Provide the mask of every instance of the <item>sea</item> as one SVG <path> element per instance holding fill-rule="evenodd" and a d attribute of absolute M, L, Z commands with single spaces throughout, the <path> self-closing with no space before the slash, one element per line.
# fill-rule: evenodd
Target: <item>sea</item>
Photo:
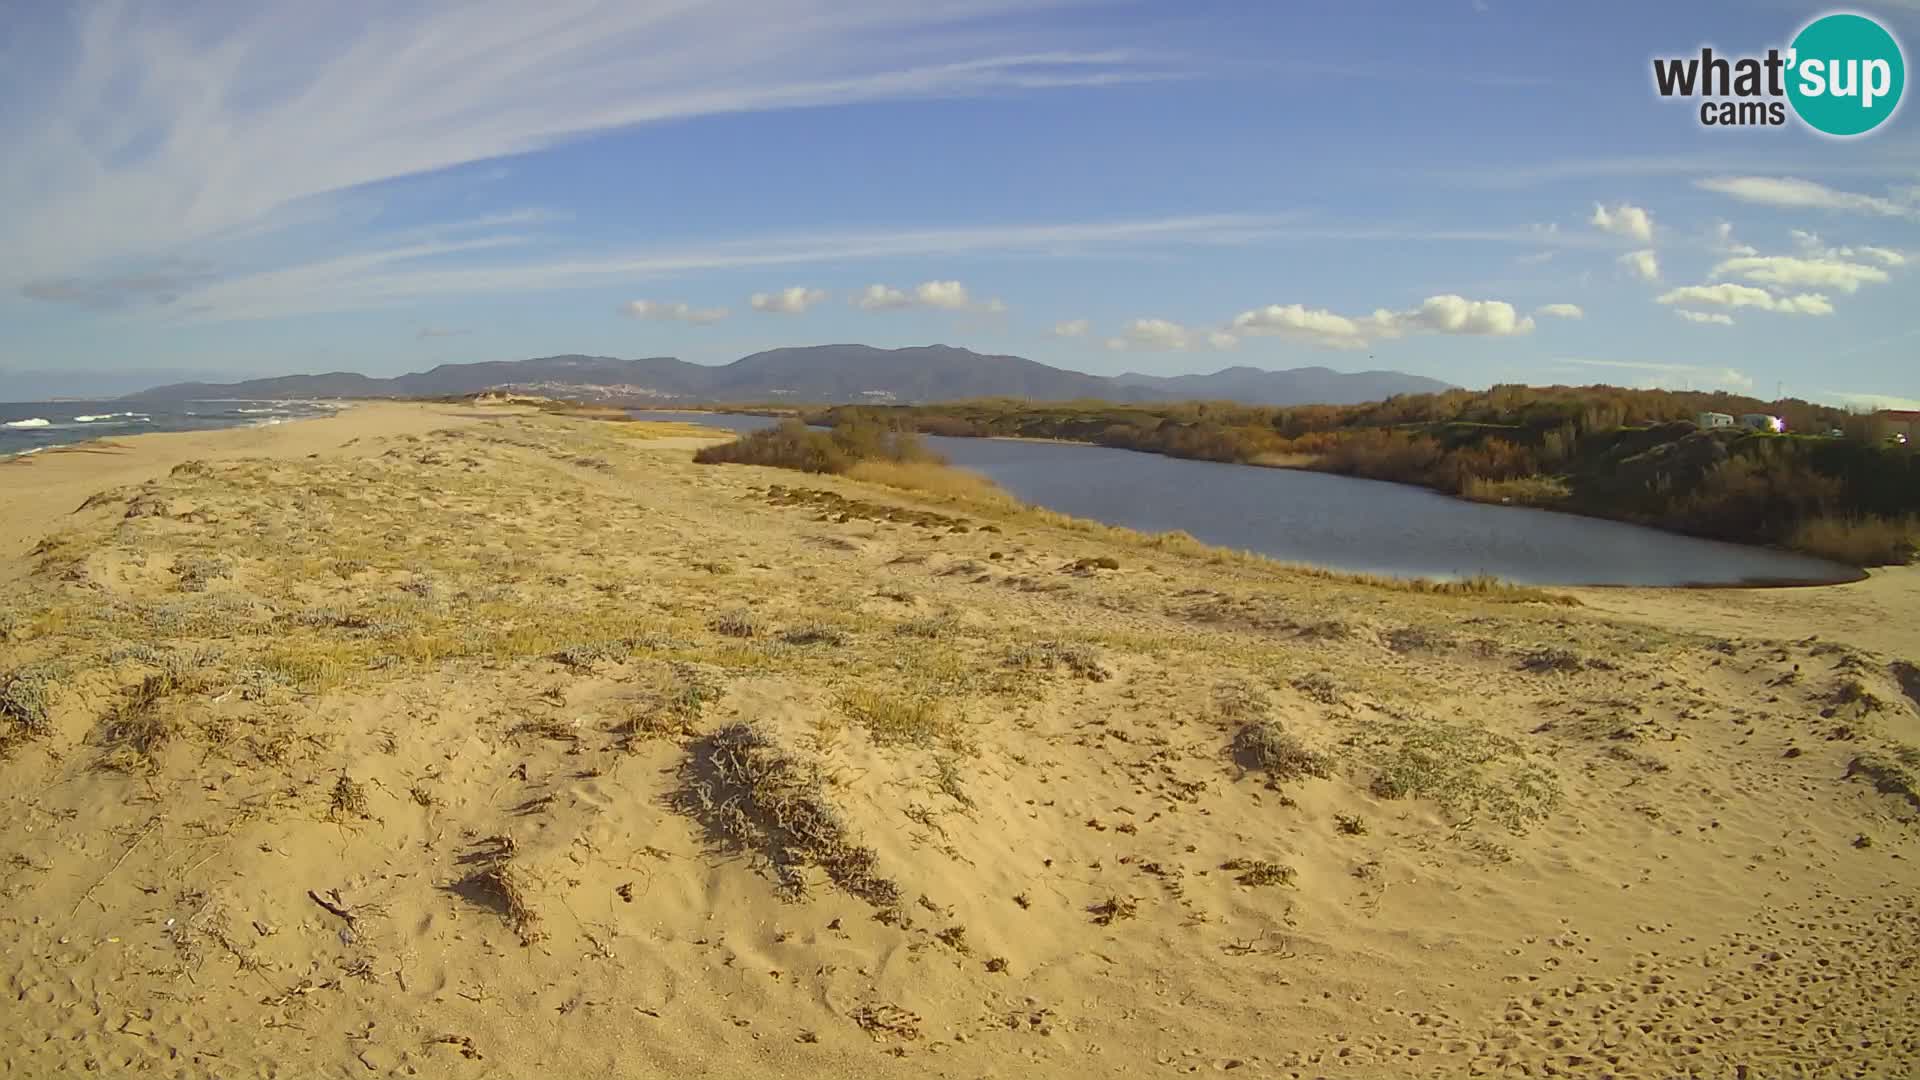
<path fill-rule="evenodd" d="M 0 460 L 101 439 L 111 439 L 152 432 L 176 432 L 277 424 L 328 414 L 342 407 L 338 402 L 221 400 L 196 401 L 61 400 L 36 402 L 0 403 Z"/>

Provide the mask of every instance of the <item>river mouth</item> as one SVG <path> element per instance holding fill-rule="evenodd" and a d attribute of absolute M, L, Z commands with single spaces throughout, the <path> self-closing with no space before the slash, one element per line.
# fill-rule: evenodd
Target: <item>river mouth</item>
<path fill-rule="evenodd" d="M 1204 543 L 1344 573 L 1442 581 L 1490 576 L 1515 585 L 1610 588 L 1780 588 L 1845 584 L 1867 578 L 1861 569 L 1793 552 L 1693 537 L 1607 519 L 1461 500 L 1425 488 L 1300 470 L 1199 461 L 1070 442 L 929 436 L 925 442 L 957 466 L 981 473 L 1026 504 L 1147 533 L 1186 532 Z M 777 424 L 776 417 L 708 413 L 695 421 L 740 433 Z M 635 418 L 689 420 L 685 412 L 635 411 Z"/>

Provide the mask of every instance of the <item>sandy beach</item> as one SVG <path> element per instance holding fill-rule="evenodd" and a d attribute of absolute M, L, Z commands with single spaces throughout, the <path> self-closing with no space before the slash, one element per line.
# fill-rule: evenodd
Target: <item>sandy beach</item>
<path fill-rule="evenodd" d="M 331 417 L 256 429 L 140 436 L 0 468 L 0 959 L 6 991 L 0 1067 L 8 1076 L 304 1077 L 1241 1076 L 1897 1077 L 1920 1058 L 1920 569 L 1815 590 L 1589 590 L 1439 595 L 1348 581 L 980 503 L 773 469 L 692 464 L 701 430 L 545 415 L 524 408 L 367 404 Z"/>

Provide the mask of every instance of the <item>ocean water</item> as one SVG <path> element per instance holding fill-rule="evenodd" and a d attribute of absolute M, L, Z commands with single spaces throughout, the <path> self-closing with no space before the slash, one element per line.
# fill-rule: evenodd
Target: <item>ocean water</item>
<path fill-rule="evenodd" d="M 176 432 L 274 424 L 326 414 L 340 407 L 337 403 L 305 401 L 177 401 L 171 402 L 75 401 L 0 403 L 0 459 L 100 439 L 109 439 L 151 432 Z"/>

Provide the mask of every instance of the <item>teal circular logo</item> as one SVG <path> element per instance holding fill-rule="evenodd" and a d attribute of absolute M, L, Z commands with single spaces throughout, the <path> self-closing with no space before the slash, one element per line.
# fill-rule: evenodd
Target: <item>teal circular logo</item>
<path fill-rule="evenodd" d="M 1827 135 L 1847 137 L 1868 133 L 1891 117 L 1897 108 L 1904 88 L 1904 59 L 1897 40 L 1877 22 L 1859 14 L 1837 13 L 1818 18 L 1802 29 L 1792 42 L 1789 57 L 1788 97 L 1797 115 L 1810 126 Z"/>

